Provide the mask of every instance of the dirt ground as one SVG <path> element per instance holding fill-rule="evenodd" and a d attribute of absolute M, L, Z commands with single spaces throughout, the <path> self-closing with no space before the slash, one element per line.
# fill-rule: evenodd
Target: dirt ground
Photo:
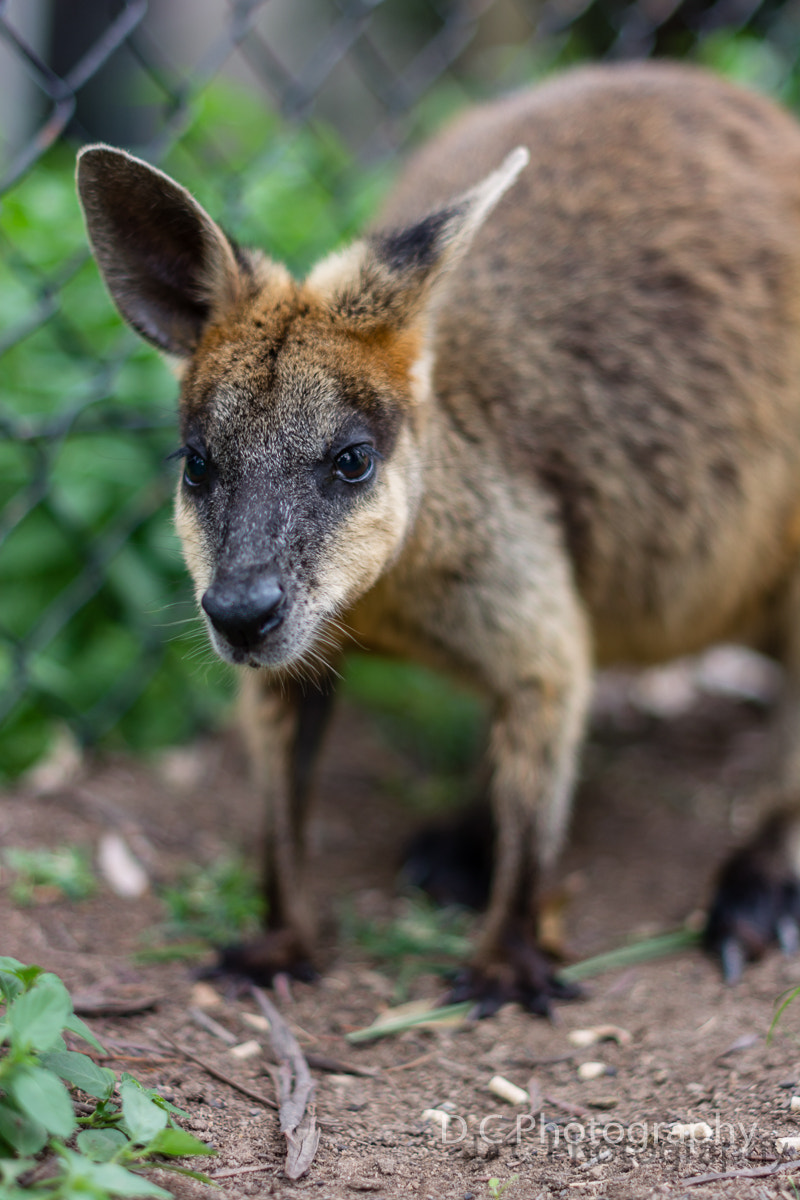
<path fill-rule="evenodd" d="M 153 891 L 132 902 L 106 888 L 79 904 L 51 898 L 29 908 L 11 904 L 7 874 L 0 882 L 1 952 L 58 972 L 74 992 L 154 1002 L 136 1015 L 88 1018 L 111 1054 L 108 1064 L 156 1087 L 191 1114 L 190 1128 L 220 1151 L 208 1169 L 222 1189 L 154 1174 L 179 1197 L 315 1196 L 482 1200 L 501 1193 L 509 1200 L 556 1196 L 619 1197 L 671 1196 L 760 1198 L 798 1195 L 789 1170 L 776 1175 L 776 1137 L 800 1135 L 800 1113 L 791 1110 L 791 1097 L 800 1091 L 800 1005 L 790 1008 L 770 1044 L 766 1038 L 778 994 L 800 982 L 800 963 L 775 954 L 750 969 L 739 987 L 725 987 L 715 965 L 695 951 L 593 978 L 586 1000 L 559 1005 L 551 1023 L 508 1007 L 492 1019 L 455 1029 L 414 1031 L 359 1047 L 346 1043 L 344 1034 L 369 1023 L 391 1001 L 393 982 L 360 948 L 337 939 L 327 919 L 319 983 L 297 986 L 277 1001 L 305 1049 L 370 1071 L 363 1075 L 316 1071 L 321 1144 L 309 1173 L 295 1184 L 283 1176 L 284 1148 L 274 1111 L 214 1078 L 175 1049 L 174 1042 L 254 1091 L 275 1096 L 265 1053 L 243 1060 L 189 1013 L 197 998 L 194 968 L 176 962 L 138 965 L 135 956 L 164 913 Z M 572 841 L 562 869 L 575 894 L 566 916 L 568 951 L 576 960 L 616 946 L 631 937 L 673 928 L 706 904 L 715 865 L 752 819 L 743 798 L 754 792 L 769 753 L 766 708 L 740 698 L 703 694 L 675 706 L 679 715 L 656 717 L 621 700 L 615 683 L 606 692 L 584 760 Z M 226 733 L 148 764 L 130 760 L 84 763 L 75 778 L 9 791 L 0 798 L 0 842 L 5 846 L 92 845 L 108 831 L 121 833 L 156 882 L 171 879 L 186 862 L 211 862 L 224 848 L 257 846 L 261 812 L 233 735 Z M 399 848 L 418 820 L 402 804 L 400 781 L 418 769 L 394 750 L 363 713 L 345 705 L 336 718 L 323 764 L 314 824 L 311 879 L 320 914 L 332 913 L 344 896 L 365 914 L 390 914 L 404 903 L 395 890 Z M 204 1011 L 242 1042 L 259 1037 L 247 1015 L 257 1012 L 251 996 L 231 997 L 218 982 L 219 1004 Z M 497 1073 L 542 1097 L 534 1116 L 497 1098 L 487 1087 Z M 602 1025 L 615 1025 L 631 1036 L 577 1049 L 568 1034 Z M 702 1122 L 711 1136 L 680 1142 L 672 1126 Z M 424 974 L 411 985 L 415 997 L 437 996 L 442 982 Z M 424 1120 L 422 1113 L 439 1106 L 452 1116 L 446 1132 Z M 604 1075 L 585 1081 L 577 1069 L 589 1060 L 605 1064 Z"/>

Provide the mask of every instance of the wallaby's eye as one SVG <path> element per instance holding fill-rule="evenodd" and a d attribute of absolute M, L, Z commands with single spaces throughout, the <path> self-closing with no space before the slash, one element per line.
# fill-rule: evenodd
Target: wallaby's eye
<path fill-rule="evenodd" d="M 207 461 L 198 454 L 194 453 L 190 453 L 186 458 L 184 472 L 184 480 L 189 486 L 196 487 L 206 482 L 209 474 Z"/>
<path fill-rule="evenodd" d="M 336 455 L 334 460 L 335 472 L 339 478 L 349 483 L 364 483 L 374 474 L 376 454 L 371 447 L 366 445 L 357 445 L 349 447 Z"/>

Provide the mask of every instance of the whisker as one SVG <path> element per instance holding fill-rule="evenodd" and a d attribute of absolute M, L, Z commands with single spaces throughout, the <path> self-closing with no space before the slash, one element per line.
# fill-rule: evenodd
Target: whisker
<path fill-rule="evenodd" d="M 164 629 L 195 624 L 202 620 L 197 614 L 191 616 L 170 621 L 160 622 L 155 623 L 155 628 Z"/>

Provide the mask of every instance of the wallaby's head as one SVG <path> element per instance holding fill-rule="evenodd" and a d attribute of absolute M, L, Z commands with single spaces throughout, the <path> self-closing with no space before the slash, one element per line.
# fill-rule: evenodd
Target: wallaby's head
<path fill-rule="evenodd" d="M 429 347 L 443 276 L 468 246 L 472 234 L 527 161 L 527 151 L 517 150 L 481 184 L 410 228 L 367 238 L 322 261 L 301 284 L 262 254 L 238 249 L 184 188 L 156 169 L 122 151 L 96 145 L 79 155 L 78 184 L 92 246 L 107 286 L 122 316 L 146 339 L 183 362 L 180 415 L 184 468 L 176 503 L 178 530 L 214 647 L 227 661 L 281 669 L 311 658 L 340 613 L 367 591 L 399 552 L 423 488 L 423 443 L 429 397 Z"/>

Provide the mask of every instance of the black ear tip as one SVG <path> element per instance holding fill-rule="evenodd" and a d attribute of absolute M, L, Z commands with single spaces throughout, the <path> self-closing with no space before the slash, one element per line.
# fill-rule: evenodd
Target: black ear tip
<path fill-rule="evenodd" d="M 99 143 L 85 145 L 78 151 L 77 158 L 77 162 L 81 165 L 88 165 L 99 162 L 105 159 L 123 158 L 128 157 L 124 151 L 108 145 Z"/>
<path fill-rule="evenodd" d="M 90 144 L 82 148 L 78 153 L 76 160 L 76 175 L 79 187 L 92 184 L 102 173 L 119 165 L 126 156 L 124 152 L 103 144 Z"/>
<path fill-rule="evenodd" d="M 146 173 L 153 173 L 154 169 L 150 165 L 124 150 L 103 143 L 84 146 L 78 153 L 76 173 L 79 181 L 92 182 L 102 175 L 108 178 L 112 177 L 119 180 Z"/>

